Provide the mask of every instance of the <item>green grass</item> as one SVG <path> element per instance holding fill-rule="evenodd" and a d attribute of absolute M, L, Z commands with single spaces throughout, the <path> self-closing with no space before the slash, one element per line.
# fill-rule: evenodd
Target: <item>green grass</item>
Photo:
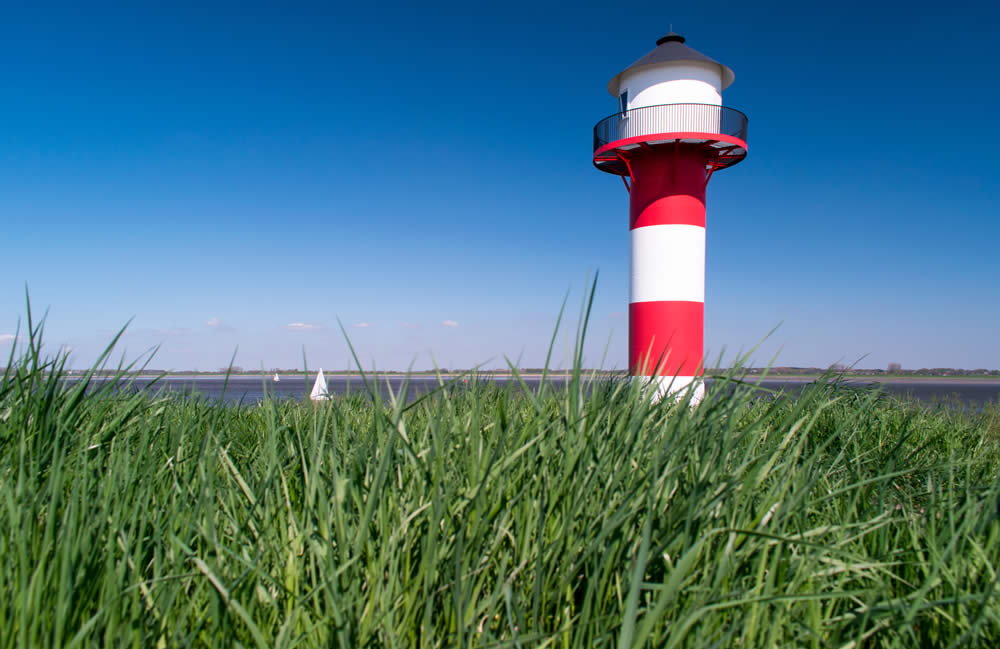
<path fill-rule="evenodd" d="M 43 357 L 39 327 L 29 324 L 29 342 L 21 358 L 11 358 L 0 385 L 0 646 L 11 647 L 845 647 L 991 647 L 1000 633 L 999 411 L 923 410 L 870 393 L 821 382 L 793 398 L 757 399 L 748 387 L 716 391 L 699 405 L 649 402 L 637 385 L 576 375 L 568 388 L 449 384 L 417 401 L 363 393 L 321 404 L 276 402 L 238 408 L 187 397 L 111 391 L 110 385 L 59 382 L 64 359 Z"/>

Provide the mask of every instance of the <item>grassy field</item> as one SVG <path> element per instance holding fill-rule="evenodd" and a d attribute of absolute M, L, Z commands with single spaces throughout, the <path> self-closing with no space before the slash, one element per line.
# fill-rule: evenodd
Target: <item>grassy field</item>
<path fill-rule="evenodd" d="M 760 399 L 748 387 L 716 391 L 699 405 L 649 402 L 637 385 L 577 375 L 569 388 L 450 384 L 418 401 L 357 394 L 318 405 L 286 402 L 233 407 L 182 397 L 111 391 L 110 383 L 58 382 L 62 360 L 43 358 L 36 328 L 21 359 L 12 358 L 0 384 L 0 647 L 858 647 L 993 647 L 1000 636 L 1000 521 L 1000 411 L 919 410 L 874 394 L 822 382 L 793 399 Z"/>

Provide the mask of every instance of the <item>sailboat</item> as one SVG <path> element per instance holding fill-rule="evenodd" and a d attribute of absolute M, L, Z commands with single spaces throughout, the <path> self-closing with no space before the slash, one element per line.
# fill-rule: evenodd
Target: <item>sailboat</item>
<path fill-rule="evenodd" d="M 328 391 L 327 384 L 321 367 L 320 369 L 310 393 L 310 399 L 314 401 L 322 401 L 329 400 L 330 397 Z"/>
<path fill-rule="evenodd" d="M 279 382 L 280 380 L 278 373 L 275 373 L 273 377 L 273 381 L 275 382 Z"/>

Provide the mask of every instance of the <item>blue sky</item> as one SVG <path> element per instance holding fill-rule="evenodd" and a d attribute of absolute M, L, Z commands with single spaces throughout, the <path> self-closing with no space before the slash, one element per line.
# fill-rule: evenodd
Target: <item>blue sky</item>
<path fill-rule="evenodd" d="M 1000 368 L 997 161 L 992 142 L 997 122 L 998 9 L 983 2 L 919 7 L 911 3 L 591 3 L 334 4 L 216 4 L 141 8 L 110 5 L 9 9 L 0 28 L 0 225 L 0 352 L 9 352 L 28 288 L 35 312 L 47 311 L 48 348 L 71 347 L 74 366 L 87 366 L 119 327 L 132 319 L 121 348 L 129 358 L 160 344 L 154 367 L 213 369 L 235 361 L 246 368 L 301 367 L 304 348 L 310 367 L 342 368 L 350 362 L 339 317 L 366 364 L 388 369 L 431 366 L 503 365 L 504 354 L 528 367 L 542 363 L 563 296 L 569 291 L 569 323 L 574 326 L 588 276 L 600 271 L 586 362 L 625 366 L 628 286 L 627 195 L 619 180 L 591 167 L 592 125 L 615 109 L 606 81 L 648 51 L 671 24 L 696 48 L 736 70 L 723 102 L 748 114 L 750 154 L 745 162 L 712 178 L 707 207 L 706 351 L 712 359 L 760 344 L 753 362 L 812 366 L 857 362 L 861 366 Z M 565 364 L 568 340 L 559 337 L 554 364 Z"/>

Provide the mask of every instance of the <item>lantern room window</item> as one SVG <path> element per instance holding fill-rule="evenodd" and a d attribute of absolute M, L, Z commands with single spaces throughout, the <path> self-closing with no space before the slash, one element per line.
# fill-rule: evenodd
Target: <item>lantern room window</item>
<path fill-rule="evenodd" d="M 621 93 L 619 97 L 619 110 L 622 118 L 626 117 L 626 113 L 628 109 L 628 93 L 627 89 Z"/>

